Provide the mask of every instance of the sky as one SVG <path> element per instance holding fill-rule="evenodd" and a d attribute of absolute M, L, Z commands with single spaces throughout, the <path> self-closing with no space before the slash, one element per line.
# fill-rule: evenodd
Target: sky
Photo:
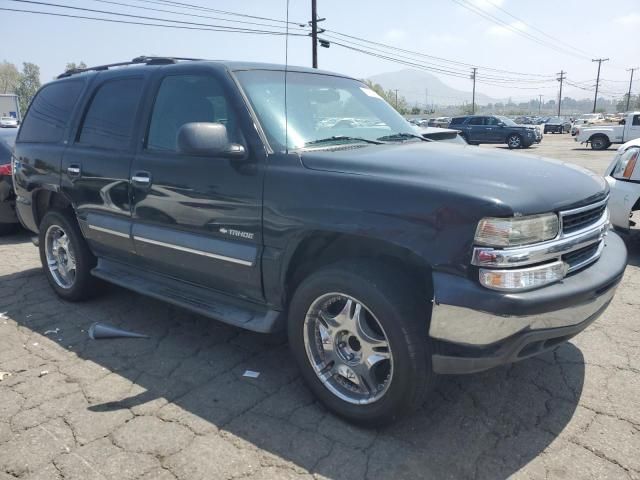
<path fill-rule="evenodd" d="M 640 0 L 362 0 L 317 0 L 319 17 L 327 18 L 320 27 L 414 52 L 465 63 L 470 67 L 439 62 L 449 74 L 432 72 L 449 86 L 467 91 L 471 91 L 470 65 L 478 66 L 478 76 L 491 75 L 490 79 L 478 83 L 477 90 L 495 98 L 526 99 L 542 95 L 545 100 L 557 97 L 558 83 L 553 77 L 564 69 L 570 82 L 581 85 L 587 90 L 565 84 L 564 95 L 580 98 L 592 97 L 597 68 L 591 58 L 610 58 L 602 66 L 602 90 L 606 96 L 620 95 L 628 90 L 629 68 L 640 66 Z M 161 55 L 285 63 L 285 37 L 127 25 L 4 11 L 0 11 L 0 26 L 3 38 L 0 58 L 19 65 L 26 61 L 39 64 L 43 82 L 62 72 L 66 63 L 83 61 L 90 65 L 124 61 L 140 55 Z M 42 0 L 52 3 L 145 16 L 211 24 L 229 24 L 207 17 L 240 18 L 168 4 L 171 0 Z M 359 78 L 402 69 L 406 66 L 334 45 L 329 48 L 319 48 L 319 68 L 343 73 Z M 181 0 L 181 3 L 282 20 L 286 17 L 286 0 Z M 311 41 L 307 36 L 289 38 L 289 64 L 311 66 Z M 107 15 L 9 0 L 0 0 L 0 8 L 63 12 L 71 15 L 102 16 Z M 311 0 L 290 0 L 289 17 L 291 21 L 305 23 L 310 19 Z M 397 51 L 386 56 L 403 55 L 421 63 L 430 59 Z M 198 18 L 155 11 L 151 8 L 195 14 Z M 640 69 L 636 74 L 634 93 L 640 92 Z M 487 68 L 530 74 L 525 76 L 493 71 Z M 263 29 L 267 27 L 245 25 L 249 28 Z M 245 17 L 245 21 L 264 22 Z M 529 81 L 513 81 L 514 77 Z M 370 44 L 366 48 L 381 48 Z M 496 23 L 491 16 L 504 23 Z M 457 75 L 451 76 L 451 67 Z"/>

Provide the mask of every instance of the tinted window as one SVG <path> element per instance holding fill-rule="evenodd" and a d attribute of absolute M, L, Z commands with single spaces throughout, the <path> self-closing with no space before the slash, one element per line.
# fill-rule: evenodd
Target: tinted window
<path fill-rule="evenodd" d="M 199 75 L 178 75 L 166 77 L 162 82 L 157 94 L 150 123 L 147 144 L 148 149 L 177 151 L 177 132 L 184 124 L 194 122 L 215 122 L 224 124 L 227 128 L 229 138 L 233 143 L 238 141 L 237 121 L 227 102 L 222 87 L 217 80 L 209 76 Z"/>
<path fill-rule="evenodd" d="M 83 85 L 83 81 L 64 81 L 53 83 L 41 89 L 32 102 L 21 128 L 19 140 L 25 142 L 37 142 L 54 143 L 62 140 L 66 127 L 70 120 L 71 114 L 79 98 Z"/>
<path fill-rule="evenodd" d="M 143 80 L 139 78 L 129 78 L 110 81 L 102 85 L 95 94 L 87 111 L 79 138 L 79 143 L 100 148 L 117 149 L 125 149 L 129 147 L 136 113 L 142 90 Z"/>
<path fill-rule="evenodd" d="M 484 123 L 484 117 L 474 117 L 470 119 L 469 124 L 470 125 L 474 125 L 476 126 L 485 124 Z"/>
<path fill-rule="evenodd" d="M 466 117 L 456 117 L 451 120 L 450 125 L 458 125 L 463 124 Z"/>
<path fill-rule="evenodd" d="M 635 126 L 639 126 L 640 124 L 640 115 L 634 115 L 632 125 Z"/>
<path fill-rule="evenodd" d="M 498 118 L 494 117 L 486 117 L 486 120 L 485 125 L 496 126 L 501 122 Z"/>
<path fill-rule="evenodd" d="M 4 139 L 0 138 L 0 165 L 2 165 L 10 163 L 11 161 L 12 148 L 6 143 Z"/>

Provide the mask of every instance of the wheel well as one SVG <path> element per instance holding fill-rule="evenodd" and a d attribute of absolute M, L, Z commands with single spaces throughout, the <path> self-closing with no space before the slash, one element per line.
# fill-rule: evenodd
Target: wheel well
<path fill-rule="evenodd" d="M 605 141 L 609 142 L 609 141 L 608 137 L 604 134 L 600 133 L 595 133 L 597 134 L 593 134 L 588 140 L 590 142 L 595 138 L 601 138 L 605 139 Z"/>
<path fill-rule="evenodd" d="M 34 208 L 34 216 L 36 225 L 39 225 L 45 214 L 50 210 L 57 210 L 61 211 L 68 210 L 72 210 L 72 206 L 68 199 L 63 195 L 59 193 L 46 190 L 41 190 L 37 195 L 33 202 Z"/>
<path fill-rule="evenodd" d="M 287 266 L 285 277 L 285 291 L 287 304 L 299 283 L 310 274 L 321 267 L 342 261 L 358 258 L 364 258 L 383 263 L 409 277 L 419 288 L 425 300 L 431 298 L 433 294 L 431 268 L 426 262 L 411 251 L 387 242 L 356 235 L 339 234 L 324 232 L 317 232 L 308 236 L 298 245 Z"/>

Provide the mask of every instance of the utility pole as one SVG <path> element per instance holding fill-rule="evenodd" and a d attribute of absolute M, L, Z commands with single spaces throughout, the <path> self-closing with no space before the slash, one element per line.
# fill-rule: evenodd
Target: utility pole
<path fill-rule="evenodd" d="M 626 106 L 626 110 L 624 111 L 629 111 L 630 100 L 631 96 L 633 78 L 634 74 L 634 71 L 639 69 L 639 67 L 636 67 L 626 70 L 631 72 L 629 87 L 627 98 Z"/>
<path fill-rule="evenodd" d="M 325 18 L 318 18 L 317 13 L 317 0 L 311 0 L 312 19 L 308 23 L 311 27 L 312 31 L 309 35 L 311 36 L 312 40 L 312 67 L 318 69 L 318 43 L 325 48 L 329 48 L 329 42 L 325 40 L 318 40 L 318 34 L 326 31 L 323 29 L 318 29 L 317 24 L 327 19 Z"/>
<path fill-rule="evenodd" d="M 475 96 L 476 82 L 476 78 L 477 68 L 473 66 L 472 70 L 472 74 L 470 78 L 473 80 L 473 84 L 472 103 L 472 114 L 475 114 Z"/>
<path fill-rule="evenodd" d="M 601 66 L 602 62 L 607 61 L 610 59 L 608 58 L 601 58 L 599 59 L 592 59 L 592 62 L 598 62 L 598 69 L 597 76 L 595 93 L 593 109 L 592 113 L 596 113 L 596 108 L 597 98 L 599 86 L 599 82 Z"/>
<path fill-rule="evenodd" d="M 395 89 L 395 107 L 397 111 L 398 108 L 398 89 Z"/>
<path fill-rule="evenodd" d="M 558 73 L 559 77 L 557 79 L 560 83 L 560 87 L 558 101 L 558 111 L 557 116 L 560 117 L 561 113 L 562 92 L 563 82 L 565 78 L 566 73 L 562 69 L 560 73 Z"/>
<path fill-rule="evenodd" d="M 543 95 L 539 95 L 539 116 L 541 113 L 542 101 Z"/>
<path fill-rule="evenodd" d="M 429 108 L 428 99 L 428 90 L 429 89 L 425 88 L 425 110 L 424 108 L 425 113 L 427 112 Z"/>

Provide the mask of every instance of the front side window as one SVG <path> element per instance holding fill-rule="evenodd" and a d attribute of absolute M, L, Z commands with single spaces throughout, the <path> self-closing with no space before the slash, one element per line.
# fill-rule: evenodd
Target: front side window
<path fill-rule="evenodd" d="M 640 126 L 640 115 L 634 115 L 632 125 L 635 126 Z"/>
<path fill-rule="evenodd" d="M 166 77 L 162 82 L 157 94 L 150 122 L 146 149 L 156 150 L 177 151 L 177 135 L 180 128 L 186 123 L 199 122 L 210 122 L 221 123 L 226 126 L 229 139 L 233 142 L 238 142 L 238 130 L 236 116 L 227 101 L 220 84 L 214 77 L 203 75 L 177 75 Z"/>
<path fill-rule="evenodd" d="M 106 82 L 100 86 L 94 96 L 86 113 L 78 141 L 81 144 L 94 147 L 110 149 L 128 149 L 130 145 L 135 118 L 142 93 L 143 79 L 139 78 L 125 78 Z"/>
<path fill-rule="evenodd" d="M 285 92 L 284 71 L 251 70 L 235 72 L 269 140 L 274 146 L 294 149 L 319 145 L 333 138 L 337 141 L 377 141 L 382 138 L 401 134 L 416 135 L 415 128 L 368 86 L 356 80 L 322 74 L 295 72 L 287 72 L 286 103 L 285 110 Z"/>
<path fill-rule="evenodd" d="M 56 143 L 62 140 L 73 110 L 79 98 L 84 84 L 83 80 L 66 80 L 53 83 L 42 88 L 34 99 L 22 124 L 20 132 L 19 141 L 25 142 Z"/>

